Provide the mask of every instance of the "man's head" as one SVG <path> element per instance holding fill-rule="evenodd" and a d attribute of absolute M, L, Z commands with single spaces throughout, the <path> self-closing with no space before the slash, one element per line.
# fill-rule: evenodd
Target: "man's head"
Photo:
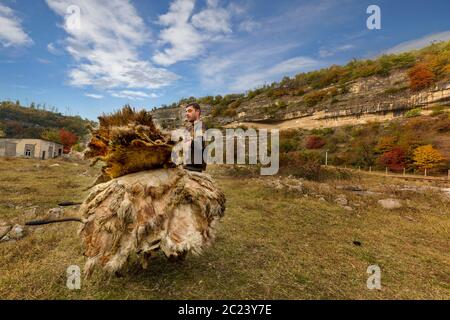
<path fill-rule="evenodd" d="M 185 108 L 186 119 L 190 122 L 193 123 L 198 120 L 200 119 L 201 111 L 200 105 L 196 103 L 189 103 Z"/>

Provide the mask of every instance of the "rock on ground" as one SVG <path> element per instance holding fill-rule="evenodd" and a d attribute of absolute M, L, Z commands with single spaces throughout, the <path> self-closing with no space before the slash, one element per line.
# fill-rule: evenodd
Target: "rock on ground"
<path fill-rule="evenodd" d="M 5 225 L 7 226 L 0 226 L 0 239 L 1 239 L 8 234 L 8 232 L 13 228 L 10 226 Z"/>
<path fill-rule="evenodd" d="M 389 209 L 389 210 L 401 208 L 402 206 L 402 205 L 399 200 L 391 198 L 386 198 L 388 199 L 383 199 L 378 201 L 378 204 L 385 209 Z"/>
<path fill-rule="evenodd" d="M 335 200 L 336 203 L 342 206 L 346 206 L 348 205 L 348 201 L 346 197 L 344 196 L 346 195 L 341 194 L 340 195 L 339 194 Z"/>
<path fill-rule="evenodd" d="M 48 211 L 48 217 L 52 219 L 57 219 L 63 216 L 64 214 L 64 209 L 62 208 L 56 207 L 58 208 L 53 208 Z"/>

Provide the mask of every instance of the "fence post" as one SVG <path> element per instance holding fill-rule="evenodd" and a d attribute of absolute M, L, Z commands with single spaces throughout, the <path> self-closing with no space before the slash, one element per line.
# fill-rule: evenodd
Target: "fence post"
<path fill-rule="evenodd" d="M 406 174 L 406 168 L 403 168 L 403 176 L 407 175 Z"/>
<path fill-rule="evenodd" d="M 424 174 L 425 178 L 427 175 L 427 169 L 425 167 Z"/>
<path fill-rule="evenodd" d="M 386 177 L 388 174 L 388 167 L 386 167 L 385 172 Z"/>
<path fill-rule="evenodd" d="M 448 180 L 450 180 L 450 168 L 448 171 Z"/>
<path fill-rule="evenodd" d="M 372 167 L 370 165 L 369 170 L 369 172 L 372 172 Z M 450 169 L 449 171 L 449 177 L 450 175 Z"/>

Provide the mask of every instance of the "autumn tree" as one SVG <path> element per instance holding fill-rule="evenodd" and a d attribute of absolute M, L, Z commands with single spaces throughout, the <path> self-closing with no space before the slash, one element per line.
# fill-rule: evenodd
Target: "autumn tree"
<path fill-rule="evenodd" d="M 405 166 L 405 153 L 403 149 L 399 147 L 396 147 L 391 150 L 386 152 L 379 158 L 378 157 L 378 162 L 381 166 L 386 167 L 393 171 L 398 171 L 402 170 Z"/>
<path fill-rule="evenodd" d="M 380 138 L 377 144 L 374 149 L 376 153 L 383 153 L 387 152 L 391 150 L 395 147 L 396 141 L 397 140 L 396 137 L 392 136 L 384 136 Z"/>
<path fill-rule="evenodd" d="M 419 147 L 414 150 L 413 159 L 415 165 L 421 169 L 431 169 L 436 167 L 440 165 L 445 159 L 441 153 L 437 150 L 432 147 L 432 145 L 425 145 Z"/>
<path fill-rule="evenodd" d="M 408 74 L 410 82 L 410 88 L 414 91 L 418 91 L 423 89 L 429 86 L 434 83 L 435 79 L 435 75 L 430 69 L 429 65 L 424 63 L 420 63 L 409 70 Z"/>
<path fill-rule="evenodd" d="M 72 146 L 78 141 L 78 137 L 74 134 L 71 132 L 64 129 L 60 129 L 60 133 L 59 131 L 61 143 L 63 144 L 64 148 L 64 153 L 66 153 L 66 154 L 70 152 Z"/>

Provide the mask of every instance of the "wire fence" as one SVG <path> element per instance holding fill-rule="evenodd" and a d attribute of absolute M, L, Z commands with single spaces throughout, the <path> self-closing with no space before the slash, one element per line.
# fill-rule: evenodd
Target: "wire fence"
<path fill-rule="evenodd" d="M 426 169 L 421 172 L 410 170 L 403 168 L 403 171 L 391 170 L 387 167 L 383 170 L 381 170 L 377 167 L 371 167 L 349 166 L 338 166 L 327 164 L 323 166 L 329 167 L 367 173 L 368 174 L 372 174 L 382 176 L 388 176 L 404 178 L 424 179 L 435 180 L 450 180 L 450 170 L 448 170 L 447 175 L 443 174 L 439 174 L 435 172 L 430 172 Z"/>

